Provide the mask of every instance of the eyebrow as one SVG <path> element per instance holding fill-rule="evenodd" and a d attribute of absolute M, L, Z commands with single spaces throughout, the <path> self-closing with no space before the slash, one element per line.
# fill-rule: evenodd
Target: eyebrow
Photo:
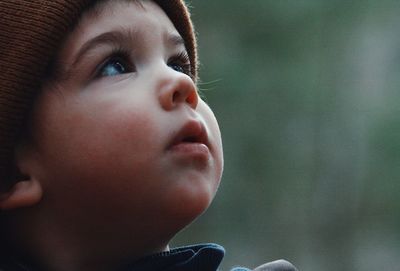
<path fill-rule="evenodd" d="M 75 57 L 73 62 L 72 67 L 74 67 L 79 63 L 83 56 L 101 44 L 110 45 L 114 47 L 120 47 L 120 44 L 125 43 L 129 40 L 135 40 L 138 35 L 138 31 L 135 29 L 122 29 L 103 33 L 87 41 L 83 44 L 78 52 Z"/>
<path fill-rule="evenodd" d="M 185 45 L 185 41 L 184 40 L 180 35 L 175 33 L 176 32 L 169 32 L 171 33 L 167 33 L 166 39 L 167 43 L 176 46 Z"/>
<path fill-rule="evenodd" d="M 140 29 L 130 28 L 128 29 L 123 28 L 103 33 L 87 41 L 83 44 L 74 58 L 71 68 L 74 69 L 81 61 L 83 56 L 87 54 L 98 46 L 101 45 L 108 45 L 119 48 L 123 44 L 129 43 L 136 40 L 139 40 L 140 34 Z M 165 34 L 164 39 L 166 43 L 175 46 L 185 46 L 185 41 L 180 35 L 175 32 L 169 32 Z"/>

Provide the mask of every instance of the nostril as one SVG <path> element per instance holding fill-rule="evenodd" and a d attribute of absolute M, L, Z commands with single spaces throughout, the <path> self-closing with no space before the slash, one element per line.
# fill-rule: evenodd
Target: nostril
<path fill-rule="evenodd" d="M 197 104 L 197 94 L 196 92 L 192 92 L 187 95 L 186 93 L 179 91 L 175 91 L 172 95 L 172 102 L 176 104 L 179 103 L 184 102 L 192 106 L 194 105 L 194 108 Z"/>
<path fill-rule="evenodd" d="M 181 97 L 181 93 L 179 91 L 175 91 L 173 94 L 172 98 L 173 102 L 178 102 Z"/>

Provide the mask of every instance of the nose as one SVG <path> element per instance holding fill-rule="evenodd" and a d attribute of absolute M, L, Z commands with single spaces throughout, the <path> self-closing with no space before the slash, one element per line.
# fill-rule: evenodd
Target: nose
<path fill-rule="evenodd" d="M 168 111 L 180 106 L 180 105 L 185 104 L 189 106 L 193 109 L 196 109 L 199 99 L 198 93 L 195 85 L 192 79 L 187 75 L 173 70 L 168 72 L 168 76 L 163 80 L 161 82 L 159 89 L 159 101 L 164 110 Z"/>

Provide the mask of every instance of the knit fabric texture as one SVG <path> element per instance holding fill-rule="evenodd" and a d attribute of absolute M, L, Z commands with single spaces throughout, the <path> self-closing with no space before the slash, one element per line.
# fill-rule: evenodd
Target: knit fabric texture
<path fill-rule="evenodd" d="M 48 66 L 57 53 L 68 33 L 70 33 L 84 11 L 97 2 L 103 0 L 0 0 L 0 189 L 4 189 L 5 185 L 12 183 L 13 179 L 13 153 L 18 139 L 28 118 L 35 99 L 40 91 Z M 197 78 L 197 60 L 196 39 L 188 9 L 183 0 L 154 0 L 166 13 L 173 23 L 184 40 L 191 64 L 191 76 L 195 82 Z"/>

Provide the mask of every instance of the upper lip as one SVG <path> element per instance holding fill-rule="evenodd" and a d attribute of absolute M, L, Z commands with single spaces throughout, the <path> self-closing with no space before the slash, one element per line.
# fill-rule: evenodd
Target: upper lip
<path fill-rule="evenodd" d="M 170 145 L 170 147 L 171 147 L 178 144 L 185 143 L 201 143 L 207 145 L 205 146 L 209 146 L 207 130 L 202 122 L 198 120 L 191 120 L 187 122 L 182 126 L 182 127 L 173 137 L 173 139 Z"/>

